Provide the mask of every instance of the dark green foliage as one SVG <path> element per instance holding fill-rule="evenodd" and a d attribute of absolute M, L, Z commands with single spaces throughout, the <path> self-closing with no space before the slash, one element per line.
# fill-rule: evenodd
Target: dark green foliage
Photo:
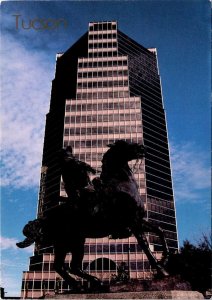
<path fill-rule="evenodd" d="M 129 269 L 125 262 L 120 262 L 122 263 L 118 266 L 117 271 L 117 275 L 115 274 L 112 275 L 112 281 L 115 282 L 125 282 L 125 283 L 129 281 L 130 277 L 129 276 Z"/>
<path fill-rule="evenodd" d="M 180 252 L 176 254 L 172 254 L 169 261 L 168 266 L 169 271 L 171 275 L 175 275 L 179 274 L 183 280 L 188 281 L 191 285 L 192 289 L 205 293 L 205 291 L 212 288 L 212 282 L 211 278 L 212 272 L 212 246 L 208 237 L 203 234 L 203 238 L 199 241 L 197 245 L 191 244 L 188 240 L 184 241 L 183 247 L 181 247 Z"/>

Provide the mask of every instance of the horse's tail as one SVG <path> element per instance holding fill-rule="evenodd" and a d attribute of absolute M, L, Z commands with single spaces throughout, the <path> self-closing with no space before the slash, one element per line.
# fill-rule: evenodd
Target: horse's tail
<path fill-rule="evenodd" d="M 23 229 L 23 234 L 27 237 L 21 242 L 16 243 L 17 247 L 22 248 L 23 248 L 27 247 L 31 245 L 35 242 L 37 243 L 41 243 L 43 239 L 43 220 L 41 219 L 36 219 L 32 221 L 27 222 L 29 223 L 25 225 Z"/>
<path fill-rule="evenodd" d="M 34 240 L 31 240 L 31 239 L 27 237 L 28 238 L 26 238 L 21 242 L 16 243 L 17 247 L 21 248 L 25 248 L 28 247 L 34 243 Z"/>

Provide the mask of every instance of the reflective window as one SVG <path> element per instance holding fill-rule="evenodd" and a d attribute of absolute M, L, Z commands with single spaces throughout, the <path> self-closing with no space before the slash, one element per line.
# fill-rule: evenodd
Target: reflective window
<path fill-rule="evenodd" d="M 90 252 L 92 253 L 96 252 L 96 245 L 90 245 Z"/>
<path fill-rule="evenodd" d="M 115 245 L 113 244 L 111 245 L 110 246 L 110 252 L 113 253 L 115 252 Z"/>

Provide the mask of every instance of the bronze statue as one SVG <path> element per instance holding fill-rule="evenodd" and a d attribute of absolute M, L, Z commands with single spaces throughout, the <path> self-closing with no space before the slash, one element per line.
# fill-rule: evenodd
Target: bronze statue
<path fill-rule="evenodd" d="M 104 155 L 102 161 L 102 172 L 99 178 L 94 179 L 94 185 L 95 189 L 87 189 L 86 186 L 91 184 L 87 176 L 87 181 L 78 187 L 79 191 L 77 205 L 73 206 L 68 203 L 59 206 L 52 210 L 44 217 L 28 223 L 24 228 L 23 234 L 27 237 L 25 241 L 17 244 L 18 247 L 25 247 L 35 241 L 38 245 L 42 240 L 52 244 L 54 248 L 55 257 L 54 264 L 55 271 L 72 287 L 73 291 L 77 288 L 77 282 L 72 276 L 73 274 L 86 279 L 94 286 L 99 287 L 103 284 L 99 279 L 86 273 L 81 269 L 84 252 L 84 244 L 86 238 L 100 238 L 108 236 L 119 238 L 125 238 L 134 235 L 147 257 L 153 269 L 156 269 L 158 274 L 162 277 L 169 276 L 163 265 L 169 255 L 169 250 L 162 229 L 155 226 L 145 219 L 145 210 L 138 191 L 138 187 L 132 171 L 129 166 L 128 162 L 135 159 L 143 159 L 145 152 L 144 146 L 137 143 L 130 143 L 122 140 L 118 140 L 113 144 L 108 145 L 109 149 Z M 163 258 L 159 263 L 151 252 L 144 232 L 154 232 L 161 238 L 163 249 Z M 66 161 L 68 148 L 66 149 L 61 157 L 62 171 L 71 173 L 72 169 L 66 169 Z M 70 268 L 66 267 L 64 262 L 67 252 L 72 252 L 72 259 Z M 63 174 L 66 190 L 68 182 Z M 86 164 L 87 172 L 93 171 Z"/>

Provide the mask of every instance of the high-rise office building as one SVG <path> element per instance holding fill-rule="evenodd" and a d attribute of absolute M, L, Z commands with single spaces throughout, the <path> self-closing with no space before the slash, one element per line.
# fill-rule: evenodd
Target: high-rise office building
<path fill-rule="evenodd" d="M 134 173 L 138 183 L 142 200 L 145 205 L 147 218 L 164 229 L 169 247 L 174 251 L 178 249 L 178 245 L 175 210 L 166 123 L 156 49 L 148 49 L 142 46 L 117 29 L 117 22 L 91 22 L 89 26 L 89 30 L 69 49 L 65 53 L 57 55 L 55 78 L 52 83 L 52 89 L 49 114 L 47 113 L 43 153 L 38 211 L 38 217 L 59 204 L 59 196 L 66 196 L 61 178 L 60 170 L 57 160 L 57 151 L 68 145 L 73 146 L 75 156 L 79 159 L 88 163 L 94 168 L 100 171 L 102 156 L 107 149 L 107 144 L 119 139 L 142 143 L 147 147 L 147 154 L 143 162 L 134 168 Z M 125 262 L 131 278 L 143 279 L 151 276 L 151 269 L 146 257 L 138 246 L 134 237 L 123 239 L 113 240 L 107 237 L 100 239 L 86 239 L 83 269 L 109 282 L 121 263 Z M 24 272 L 22 286 L 22 297 L 41 297 L 45 292 L 52 293 L 56 290 L 63 291 L 69 288 L 54 271 L 53 266 L 54 255 L 51 245 L 35 246 L 34 256 L 30 258 L 29 271 Z M 161 242 L 155 234 L 147 233 L 148 239 L 152 249 L 159 259 L 161 253 Z M 71 256 L 67 254 L 66 263 L 70 262 Z"/>

